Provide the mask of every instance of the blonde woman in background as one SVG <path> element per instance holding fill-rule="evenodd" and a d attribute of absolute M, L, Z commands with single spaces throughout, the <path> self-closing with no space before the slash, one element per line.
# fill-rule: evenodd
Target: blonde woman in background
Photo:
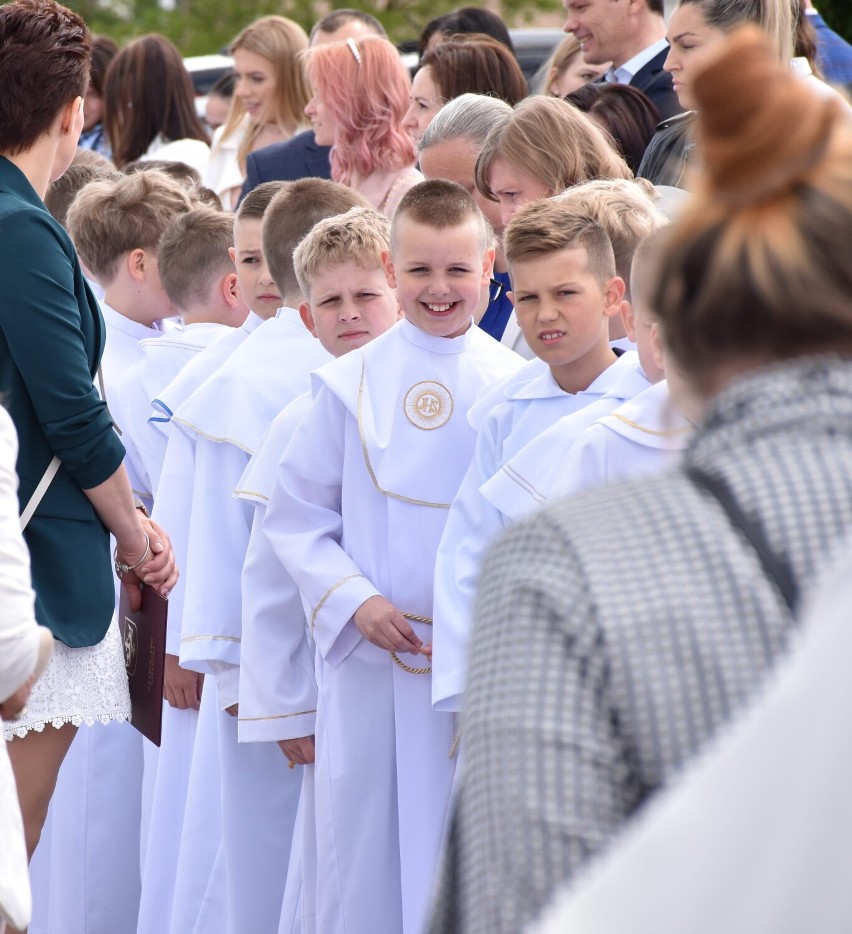
<path fill-rule="evenodd" d="M 581 43 L 572 35 L 568 35 L 559 44 L 549 58 L 539 70 L 532 84 L 537 88 L 537 93 L 563 98 L 588 83 L 596 80 L 605 74 L 611 66 L 611 62 L 598 65 L 586 63 L 583 57 Z"/>
<path fill-rule="evenodd" d="M 204 179 L 205 185 L 216 192 L 226 209 L 234 210 L 245 177 L 246 159 L 249 153 L 275 143 L 286 141 L 304 128 L 304 109 L 311 95 L 301 55 L 308 47 L 308 37 L 298 24 L 282 16 L 267 16 L 254 21 L 239 34 L 229 48 L 234 60 L 236 84 L 230 111 L 225 123 L 214 135 L 211 156 Z"/>

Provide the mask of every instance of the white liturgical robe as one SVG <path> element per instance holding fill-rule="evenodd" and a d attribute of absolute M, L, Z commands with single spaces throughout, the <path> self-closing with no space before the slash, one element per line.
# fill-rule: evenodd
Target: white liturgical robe
<path fill-rule="evenodd" d="M 557 385 L 548 368 L 537 375 L 529 364 L 523 370 L 533 376 L 526 382 L 513 381 L 505 387 L 505 401 L 493 407 L 484 418 L 477 437 L 476 453 L 452 506 L 437 555 L 434 599 L 433 702 L 438 710 L 459 711 L 467 666 L 467 646 L 472 625 L 476 585 L 486 552 L 496 537 L 515 518 L 484 492 L 505 465 L 559 421 L 576 424 L 575 434 L 609 407 L 613 408 L 648 381 L 638 366 L 638 356 L 633 352 L 621 356 L 597 377 L 586 390 L 575 394 L 566 393 Z M 552 457 L 547 447 L 539 453 L 542 458 Z"/>
<path fill-rule="evenodd" d="M 672 465 L 689 442 L 695 427 L 673 407 L 667 384 L 664 380 L 649 388 L 585 430 L 568 452 L 559 469 L 549 497 L 553 499 L 604 484 L 659 472 Z"/>
<path fill-rule="evenodd" d="M 275 416 L 296 397 L 310 388 L 310 372 L 332 358 L 307 330 L 295 309 L 282 308 L 277 317 L 266 322 L 248 337 L 204 384 L 175 411 L 172 432 L 189 435 L 195 450 L 181 623 L 180 654 L 181 666 L 214 675 L 204 690 L 217 690 L 220 709 L 238 701 L 241 630 L 241 572 L 249 541 L 252 507 L 233 495 L 251 456 Z M 237 745 L 237 722 L 223 713 L 218 720 L 223 839 L 228 882 L 228 907 L 231 931 L 275 929 L 278 923 L 302 775 L 289 769 L 278 748 L 263 744 Z"/>
<path fill-rule="evenodd" d="M 316 729 L 317 930 L 329 934 L 419 934 L 423 929 L 453 775 L 453 718 L 431 709 L 431 682 L 425 657 L 408 655 L 395 658 L 363 638 L 351 618 L 364 600 L 381 593 L 406 615 L 425 644 L 431 637 L 432 585 L 436 550 L 448 510 L 473 453 L 475 436 L 465 416 L 480 389 L 516 369 L 522 360 L 475 327 L 453 340 L 427 335 L 405 320 L 368 345 L 314 373 L 315 399 L 283 456 L 263 529 L 304 595 L 317 648 L 318 703 Z"/>
<path fill-rule="evenodd" d="M 140 486 L 139 495 L 150 509 L 159 480 L 166 447 L 166 437 L 149 423 L 148 417 L 152 402 L 179 374 L 186 364 L 207 347 L 231 333 L 234 329 L 222 324 L 207 322 L 176 326 L 158 338 L 141 340 L 138 346 L 140 358 L 127 372 L 119 389 L 120 403 L 125 423 L 122 439 L 130 457 L 137 466 L 137 476 Z"/>

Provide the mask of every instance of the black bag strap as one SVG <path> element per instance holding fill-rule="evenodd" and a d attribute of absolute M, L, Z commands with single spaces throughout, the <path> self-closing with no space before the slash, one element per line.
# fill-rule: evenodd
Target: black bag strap
<path fill-rule="evenodd" d="M 720 478 L 712 476 L 694 466 L 686 466 L 685 471 L 686 475 L 696 486 L 705 490 L 717 500 L 724 510 L 734 528 L 740 530 L 756 553 L 766 575 L 776 586 L 791 612 L 795 613 L 798 602 L 798 589 L 791 568 L 785 559 L 773 551 L 760 526 L 754 519 L 742 511 L 726 482 Z"/>

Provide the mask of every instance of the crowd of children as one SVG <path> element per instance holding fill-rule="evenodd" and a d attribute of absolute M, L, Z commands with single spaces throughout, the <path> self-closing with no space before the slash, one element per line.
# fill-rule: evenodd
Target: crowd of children
<path fill-rule="evenodd" d="M 183 576 L 170 596 L 163 733 L 159 751 L 124 729 L 121 740 L 91 731 L 90 742 L 118 744 L 121 799 L 135 799 L 142 870 L 136 929 L 146 932 L 416 932 L 423 931 L 464 738 L 458 727 L 477 577 L 485 552 L 503 528 L 560 492 L 662 467 L 688 436 L 691 423 L 670 406 L 653 315 L 642 293 L 642 268 L 654 262 L 653 231 L 666 223 L 649 185 L 620 180 L 590 182 L 516 210 L 502 237 L 517 323 L 535 359 L 527 361 L 474 325 L 489 297 L 495 253 L 493 232 L 470 193 L 450 180 L 425 180 L 404 195 L 390 223 L 350 188 L 321 179 L 265 183 L 246 197 L 235 216 L 216 210 L 194 185 L 152 168 L 125 177 L 80 171 L 78 192 L 63 192 L 65 220 L 89 276 L 102 293 L 107 335 L 100 385 L 128 453 L 126 462 L 137 497 L 171 538 Z M 118 812 L 118 793 L 89 790 Z M 643 459 L 618 447 L 629 443 L 652 452 Z"/>

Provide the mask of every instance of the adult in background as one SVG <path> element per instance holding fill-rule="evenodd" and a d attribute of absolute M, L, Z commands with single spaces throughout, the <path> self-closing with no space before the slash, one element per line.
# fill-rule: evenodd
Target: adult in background
<path fill-rule="evenodd" d="M 525 97 L 528 91 L 524 75 L 515 57 L 505 45 L 484 34 L 459 34 L 431 47 L 424 53 L 418 70 L 413 79 L 410 96 L 410 104 L 402 124 L 417 143 L 431 120 L 445 103 L 465 93 L 492 96 L 513 106 Z"/>
<path fill-rule="evenodd" d="M 0 306 L 0 388 L 19 435 L 19 500 L 23 510 L 53 463 L 56 471 L 25 529 L 36 599 L 36 619 L 52 631 L 57 641 L 56 654 L 30 696 L 26 714 L 5 731 L 17 784 L 30 856 L 38 841 L 58 772 L 79 724 L 128 718 L 130 706 L 118 627 L 112 624 L 114 596 L 108 532 L 116 538 L 116 566 L 134 604 L 138 606 L 142 579 L 166 595 L 178 579 L 167 537 L 136 509 L 122 461 L 125 452 L 93 383 L 104 344 L 104 323 L 67 234 L 46 210 L 42 200 L 48 186 L 71 163 L 83 122 L 83 96 L 88 82 L 90 43 L 85 24 L 76 14 L 50 0 L 18 0 L 0 7 L 0 208 L 0 253 L 4 267 L 5 300 Z"/>
<path fill-rule="evenodd" d="M 354 188 L 379 211 L 391 218 L 399 201 L 408 189 L 423 179 L 416 169 L 414 143 L 402 127 L 411 86 L 410 79 L 396 49 L 388 40 L 373 36 L 322 45 L 312 49 L 308 58 L 308 76 L 315 92 L 305 111 L 313 126 L 316 142 L 331 146 L 331 179 Z"/>
<path fill-rule="evenodd" d="M 539 69 L 531 81 L 532 92 L 563 98 L 589 82 L 595 81 L 603 76 L 611 66 L 610 62 L 593 65 L 585 61 L 581 44 L 573 35 L 569 34 L 559 44 L 548 59 Z"/>
<path fill-rule="evenodd" d="M 483 196 L 500 204 L 503 227 L 507 224 L 517 209 L 530 201 L 552 196 L 575 184 L 599 178 L 632 178 L 632 174 L 622 158 L 616 153 L 601 128 L 586 115 L 564 101 L 539 95 L 525 99 L 515 107 L 509 119 L 493 127 L 478 157 L 475 170 L 477 187 Z"/>
<path fill-rule="evenodd" d="M 422 58 L 426 51 L 452 36 L 463 34 L 482 34 L 490 36 L 504 45 L 514 54 L 514 48 L 508 28 L 502 18 L 492 11 L 482 8 L 466 7 L 437 17 L 430 21 L 422 31 L 419 40 L 419 53 Z"/>
<path fill-rule="evenodd" d="M 753 28 L 732 39 L 693 84 L 703 156 L 698 192 L 670 229 L 653 275 L 649 299 L 680 377 L 676 399 L 705 406 L 704 417 L 676 470 L 567 498 L 513 528 L 493 549 L 481 577 L 463 732 L 465 764 L 431 931 L 498 934 L 526 929 L 562 882 L 575 876 L 724 724 L 740 712 L 789 643 L 797 597 L 847 534 L 852 517 L 852 268 L 844 248 L 852 236 L 852 131 L 840 100 L 812 96 Z M 752 883 L 748 875 L 738 877 L 742 891 Z"/>
<path fill-rule="evenodd" d="M 109 36 L 92 36 L 92 53 L 89 84 L 84 99 L 84 125 L 78 145 L 80 148 L 92 150 L 110 158 L 111 152 L 104 124 L 104 83 L 108 66 L 119 51 L 118 45 Z"/>
<path fill-rule="evenodd" d="M 122 169 L 129 163 L 142 158 L 185 162 L 200 172 L 204 170 L 209 156 L 208 135 L 196 113 L 192 84 L 178 49 L 165 37 L 151 33 L 131 42 L 113 59 L 107 72 L 104 91 L 105 125 L 115 164 Z"/>
<path fill-rule="evenodd" d="M 330 145 L 318 145 L 313 130 L 307 130 L 296 135 L 289 141 L 268 146 L 248 154 L 246 161 L 246 177 L 240 196 L 240 200 L 261 183 L 280 180 L 291 181 L 306 177 L 331 178 Z M 376 35 L 386 38 L 384 29 L 376 18 L 359 10 L 341 9 L 330 14 L 317 22 L 311 31 L 310 48 L 316 48 L 325 44 L 359 38 L 366 35 Z"/>
<path fill-rule="evenodd" d="M 475 165 L 480 152 L 490 132 L 512 116 L 512 108 L 502 100 L 482 95 L 464 94 L 455 98 L 441 108 L 421 136 L 418 147 L 420 167 L 426 179 L 440 178 L 455 182 L 470 192 L 494 231 L 503 229 L 499 203 L 486 197 L 477 189 L 475 181 Z M 497 237 L 494 266 L 488 304 L 477 324 L 493 337 L 528 359 L 533 355 L 520 332 L 508 294 L 511 288 L 507 266 L 499 237 Z"/>
<path fill-rule="evenodd" d="M 231 44 L 229 50 L 233 56 L 236 84 L 227 121 L 214 134 L 210 160 L 203 174 L 205 185 L 215 192 L 226 209 L 234 210 L 244 180 L 248 153 L 275 143 L 289 140 L 304 127 L 304 108 L 310 96 L 302 54 L 308 47 L 307 35 L 297 23 L 284 17 L 272 15 L 260 18 L 245 28 Z"/>
<path fill-rule="evenodd" d="M 563 30 L 574 35 L 581 44 L 585 62 L 592 64 L 613 63 L 603 78 L 608 82 L 629 84 L 644 92 L 656 106 L 663 120 L 681 112 L 682 108 L 674 91 L 671 77 L 663 68 L 668 48 L 665 36 L 665 29 L 663 0 L 564 0 L 567 17 Z"/>
<path fill-rule="evenodd" d="M 629 85 L 605 83 L 588 83 L 567 96 L 566 100 L 591 117 L 611 138 L 617 151 L 624 159 L 631 171 L 636 173 L 647 147 L 655 132 L 660 116 L 655 105 L 644 93 Z"/>
<path fill-rule="evenodd" d="M 791 0 L 680 0 L 670 18 L 668 26 L 670 46 L 665 65 L 666 70 L 673 76 L 676 93 L 686 113 L 662 123 L 648 146 L 637 173 L 654 184 L 684 188 L 688 186 L 688 170 L 694 158 L 695 145 L 694 128 L 697 119 L 696 104 L 692 89 L 693 81 L 731 32 L 745 24 L 752 24 L 762 31 L 780 62 L 789 63 L 793 53 L 794 27 Z"/>

